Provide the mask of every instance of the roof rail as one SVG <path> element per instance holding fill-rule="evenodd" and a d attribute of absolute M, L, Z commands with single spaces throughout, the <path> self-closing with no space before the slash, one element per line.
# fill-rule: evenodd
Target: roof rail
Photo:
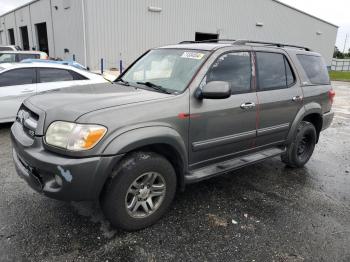
<path fill-rule="evenodd" d="M 244 40 L 238 40 L 233 43 L 235 45 L 258 44 L 260 44 L 266 46 L 274 46 L 282 48 L 285 47 L 290 47 L 300 49 L 302 49 L 306 51 L 312 51 L 310 48 L 302 46 L 286 44 L 281 43 L 269 42 L 260 41 Z"/>
<path fill-rule="evenodd" d="M 231 39 L 210 39 L 208 40 L 204 40 L 196 41 L 188 40 L 179 42 L 179 44 L 183 44 L 200 43 L 211 43 L 228 42 L 234 42 L 237 40 Z"/>

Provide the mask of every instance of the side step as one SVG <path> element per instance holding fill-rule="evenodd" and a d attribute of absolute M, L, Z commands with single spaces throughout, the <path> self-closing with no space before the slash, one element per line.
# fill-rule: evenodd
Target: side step
<path fill-rule="evenodd" d="M 187 175 L 185 177 L 185 183 L 188 184 L 194 183 L 200 181 L 216 176 L 226 173 L 230 171 L 262 161 L 268 158 L 274 157 L 279 155 L 285 152 L 286 148 L 280 149 L 282 148 L 271 148 L 265 150 L 254 153 L 247 155 L 238 157 L 233 159 L 218 163 L 205 167 L 192 171 Z"/>

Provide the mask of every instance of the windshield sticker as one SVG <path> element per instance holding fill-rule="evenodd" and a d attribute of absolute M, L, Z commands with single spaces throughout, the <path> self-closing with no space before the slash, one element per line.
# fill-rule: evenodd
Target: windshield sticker
<path fill-rule="evenodd" d="M 198 60 L 202 59 L 205 55 L 206 54 L 194 52 L 184 52 L 181 57 L 184 58 L 194 59 Z"/>

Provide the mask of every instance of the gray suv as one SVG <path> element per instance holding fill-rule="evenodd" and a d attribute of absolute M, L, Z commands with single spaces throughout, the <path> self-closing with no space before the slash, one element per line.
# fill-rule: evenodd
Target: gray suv
<path fill-rule="evenodd" d="M 186 185 L 217 176 L 278 155 L 288 166 L 300 168 L 308 162 L 320 137 L 320 132 L 329 126 L 333 118 L 332 105 L 335 94 L 331 87 L 325 63 L 319 54 L 303 47 L 264 42 L 217 40 L 205 42 L 183 42 L 179 44 L 149 50 L 139 58 L 113 83 L 80 86 L 53 91 L 31 97 L 24 102 L 11 129 L 14 162 L 18 173 L 31 187 L 49 197 L 65 201 L 100 200 L 103 212 L 113 226 L 126 230 L 137 230 L 155 223 L 168 209 L 177 190 L 184 190 Z"/>

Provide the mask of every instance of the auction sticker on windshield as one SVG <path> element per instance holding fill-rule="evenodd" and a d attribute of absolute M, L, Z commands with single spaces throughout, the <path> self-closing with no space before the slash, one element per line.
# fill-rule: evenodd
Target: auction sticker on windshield
<path fill-rule="evenodd" d="M 202 59 L 205 55 L 206 54 L 195 52 L 184 52 L 181 57 L 184 58 L 194 59 L 198 60 Z"/>

